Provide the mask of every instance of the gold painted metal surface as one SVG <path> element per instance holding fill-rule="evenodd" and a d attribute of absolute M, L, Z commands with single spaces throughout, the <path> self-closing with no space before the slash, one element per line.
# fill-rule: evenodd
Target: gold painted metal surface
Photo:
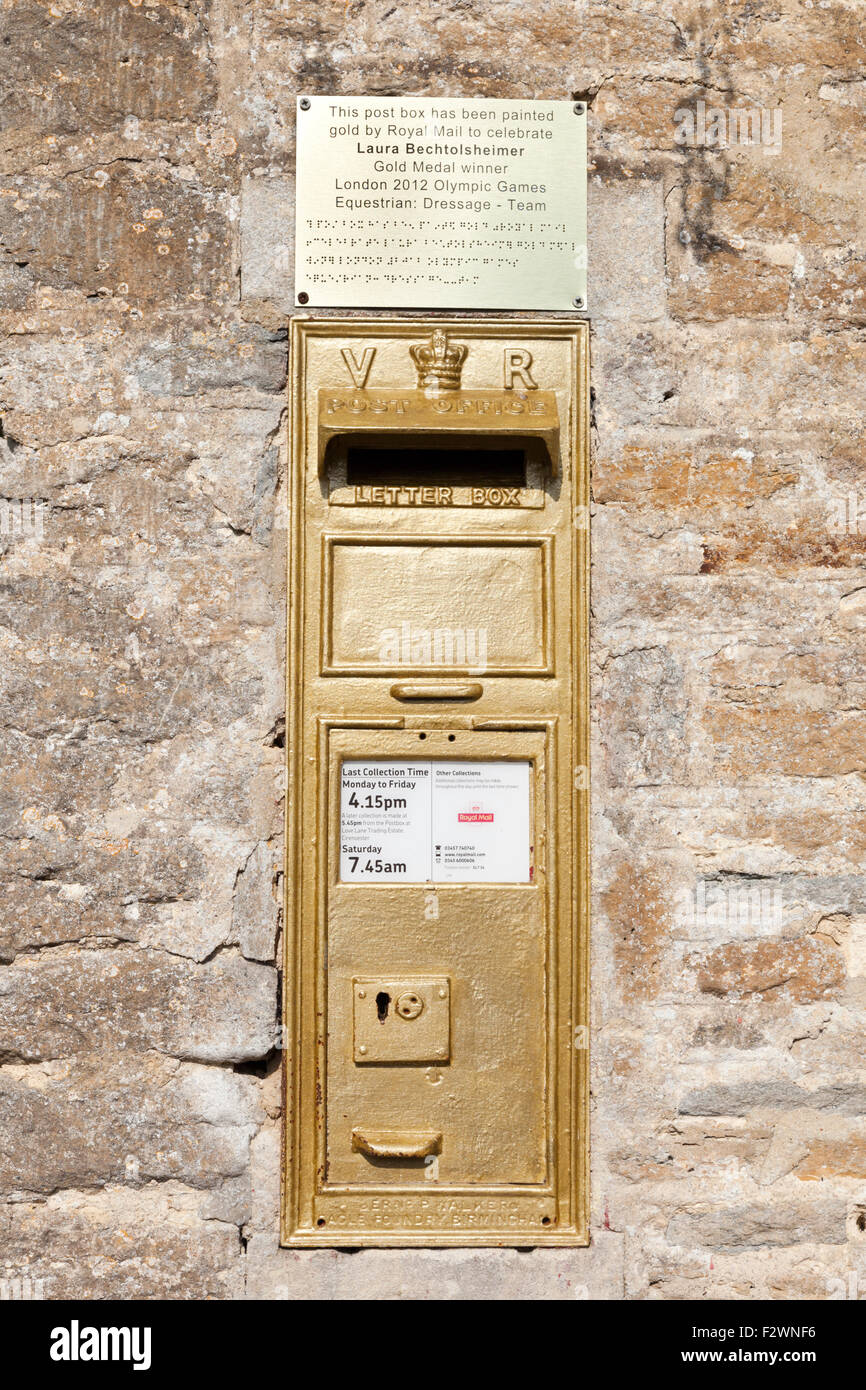
<path fill-rule="evenodd" d="M 297 99 L 296 301 L 298 305 L 390 308 L 569 310 L 586 308 L 586 105 L 575 102 L 368 96 L 310 96 Z"/>
<path fill-rule="evenodd" d="M 292 330 L 292 434 L 286 946 L 286 1171 L 283 1195 L 283 1239 L 289 1245 L 575 1245 L 587 1241 L 587 906 L 588 900 L 587 509 L 588 346 L 586 324 L 558 320 L 438 319 L 422 334 L 417 320 L 294 320 Z M 400 399 L 425 394 L 426 408 L 467 395 L 499 402 L 457 440 L 409 429 L 399 412 L 381 413 L 372 446 L 353 456 L 354 417 L 382 398 Z M 537 440 L 517 435 L 493 447 L 486 420 L 508 417 L 513 399 L 544 393 L 560 472 L 536 468 Z M 321 449 L 322 413 L 333 398 L 358 402 Z M 471 500 L 434 481 L 453 454 Z M 368 480 L 388 455 L 384 500 L 371 501 Z M 494 836 L 515 836 L 513 858 L 493 855 Z M 370 827 L 346 847 L 343 823 Z M 352 790 L 355 821 L 341 819 L 348 785 Z M 351 849 L 363 873 L 340 872 Z M 494 489 L 512 491 L 508 504 L 491 504 Z M 460 386 L 449 346 L 460 344 Z M 417 847 L 430 835 L 431 868 Z M 447 785 L 439 812 L 432 786 Z M 483 866 L 501 863 L 505 881 Z"/>
<path fill-rule="evenodd" d="M 371 1158 L 414 1160 L 430 1157 L 441 1150 L 442 1133 L 429 1132 L 369 1131 L 357 1129 L 352 1132 L 352 1150 L 364 1154 Z"/>
<path fill-rule="evenodd" d="M 484 674 L 549 673 L 552 669 L 551 624 L 552 553 L 549 538 L 522 536 L 510 542 L 504 535 L 464 538 L 425 534 L 389 537 L 359 532 L 324 538 L 323 673 L 328 674 L 399 674 L 402 666 L 408 674 L 482 673 L 473 669 L 473 660 L 483 661 Z M 464 662 L 460 662 L 459 640 L 445 641 L 445 633 L 463 634 Z M 423 637 L 413 641 L 413 633 L 431 633 L 428 652 Z M 435 651 L 433 633 L 443 634 Z M 507 582 L 508 592 L 493 598 Z"/>
<path fill-rule="evenodd" d="M 420 387 L 399 392 L 378 390 L 348 391 L 341 394 L 324 390 L 320 396 L 319 423 L 319 468 L 324 473 L 329 442 L 336 436 L 354 441 L 382 435 L 387 431 L 399 430 L 403 436 L 411 435 L 421 444 L 464 435 L 531 439 L 537 437 L 546 447 L 548 464 L 555 475 L 559 469 L 558 447 L 559 421 L 555 395 L 547 391 L 453 391 L 441 387 L 433 393 Z"/>
<path fill-rule="evenodd" d="M 354 1002 L 354 1060 L 356 1064 L 376 1064 L 384 1062 L 426 1062 L 438 1065 L 450 1059 L 450 982 L 446 976 L 400 978 L 358 977 L 352 982 Z"/>
<path fill-rule="evenodd" d="M 398 682 L 391 686 L 390 691 L 392 698 L 403 701 L 433 701 L 437 700 L 454 701 L 473 701 L 481 697 L 484 688 L 480 682 L 425 684 L 414 682 Z"/>

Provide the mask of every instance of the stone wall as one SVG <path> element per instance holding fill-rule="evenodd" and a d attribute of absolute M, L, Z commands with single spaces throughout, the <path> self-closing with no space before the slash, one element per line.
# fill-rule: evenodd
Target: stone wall
<path fill-rule="evenodd" d="M 0 523 L 3 898 L 0 938 L 0 1279 L 40 1279 L 46 1297 L 708 1298 L 849 1296 L 866 1283 L 866 818 L 866 490 L 857 435 L 866 378 L 863 166 L 866 44 L 858 0 L 685 0 L 414 0 L 0 0 Z M 297 91 L 587 99 L 589 103 L 594 485 L 593 1247 L 585 1251 L 289 1252 L 278 1249 L 280 840 L 283 748 L 286 319 L 292 307 L 293 115 Z M 701 101 L 706 110 L 765 112 L 763 144 L 678 142 Z"/>

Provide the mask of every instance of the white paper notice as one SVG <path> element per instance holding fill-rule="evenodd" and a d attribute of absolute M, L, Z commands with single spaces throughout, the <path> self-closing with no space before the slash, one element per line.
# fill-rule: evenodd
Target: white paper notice
<path fill-rule="evenodd" d="M 431 763 L 345 761 L 342 766 L 341 785 L 341 855 L 340 876 L 343 881 L 378 880 L 426 881 L 429 877 L 430 855 L 430 797 Z"/>
<path fill-rule="evenodd" d="M 340 873 L 341 881 L 459 882 L 530 882 L 532 877 L 530 833 L 530 761 L 373 761 L 353 760 L 343 762 L 341 778 Z"/>
<path fill-rule="evenodd" d="M 433 881 L 462 882 L 485 880 L 501 882 L 529 882 L 530 874 L 529 761 L 466 762 L 434 762 L 432 766 L 432 785 Z"/>

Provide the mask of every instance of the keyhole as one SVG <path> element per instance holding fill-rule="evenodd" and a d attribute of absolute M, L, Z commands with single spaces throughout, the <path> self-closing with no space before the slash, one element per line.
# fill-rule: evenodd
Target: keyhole
<path fill-rule="evenodd" d="M 387 1017 L 391 1000 L 390 996 L 387 992 L 381 991 L 376 996 L 377 1015 L 380 1023 L 384 1023 Z"/>

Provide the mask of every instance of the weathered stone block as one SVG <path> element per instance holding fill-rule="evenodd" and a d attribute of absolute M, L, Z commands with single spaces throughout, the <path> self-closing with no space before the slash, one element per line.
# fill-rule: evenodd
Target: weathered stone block
<path fill-rule="evenodd" d="M 592 263 L 589 271 L 592 294 L 591 312 L 594 318 L 618 320 L 652 320 L 664 315 L 664 215 L 663 192 L 660 182 L 638 184 L 622 182 L 607 184 L 590 179 L 587 208 L 588 240 L 593 249 Z"/>
<path fill-rule="evenodd" d="M 784 0 L 771 12 L 754 12 L 747 0 L 737 0 L 725 9 L 725 23 L 716 27 L 712 54 L 717 61 L 747 66 L 747 70 L 765 70 L 776 65 L 798 64 L 807 54 L 811 65 L 841 73 L 857 71 L 866 50 L 866 40 L 856 21 L 856 15 L 840 0 L 828 0 L 823 10 L 810 9 L 793 0 Z"/>
<path fill-rule="evenodd" d="M 604 697 L 600 703 L 601 738 L 607 754 L 610 780 L 615 785 L 635 786 L 683 777 L 687 757 L 684 736 L 687 705 L 681 670 L 671 653 L 660 647 L 629 652 L 610 660 Z"/>
<path fill-rule="evenodd" d="M 136 1052 L 156 1051 L 190 1060 L 214 1062 L 241 1062 L 266 1056 L 274 1046 L 276 1029 L 276 974 L 273 969 L 228 955 L 199 966 L 157 951 L 120 947 L 115 950 L 59 950 L 35 959 L 28 958 L 0 970 L 0 1059 L 30 1061 L 90 1054 L 110 1045 Z"/>
<path fill-rule="evenodd" d="M 696 971 L 698 987 L 702 992 L 722 996 L 745 997 L 751 995 L 776 998 L 776 991 L 800 1003 L 823 998 L 838 998 L 844 988 L 846 977 L 844 955 L 835 945 L 812 938 L 785 941 L 731 942 L 707 954 L 692 959 L 689 964 Z"/>
<path fill-rule="evenodd" d="M 101 0 L 100 5 L 87 11 L 31 0 L 10 8 L 3 21 L 6 37 L 0 70 L 0 111 L 5 129 L 24 129 L 30 134 L 83 132 L 121 124 L 132 117 L 144 120 L 189 120 L 211 105 L 216 97 L 216 73 L 208 53 L 205 4 L 138 6 L 119 0 Z M 25 63 L 29 81 L 21 80 Z"/>
<path fill-rule="evenodd" d="M 728 159 L 715 178 L 708 159 L 703 168 L 691 168 L 689 177 L 677 194 L 676 210 L 689 230 L 696 228 L 701 236 L 742 243 L 786 244 L 806 249 L 811 245 L 836 245 L 841 234 L 852 234 L 851 209 L 841 190 L 830 182 L 803 178 L 802 162 L 796 158 L 785 160 L 785 131 L 782 127 L 783 156 L 750 158 L 735 163 Z"/>
<path fill-rule="evenodd" d="M 802 709 L 796 721 L 792 721 L 790 711 L 765 704 L 758 709 L 731 705 L 710 705 L 703 715 L 703 730 L 713 746 L 713 763 L 717 776 L 736 780 L 778 774 L 793 776 L 830 776 L 866 770 L 866 713 L 859 711 L 832 713 Z"/>
<path fill-rule="evenodd" d="M 175 1178 L 193 1187 L 213 1188 L 247 1171 L 249 1140 L 260 1118 L 254 1081 L 221 1068 L 172 1063 L 156 1055 L 140 1057 L 107 1049 L 89 1060 L 0 1067 L 0 1125 L 7 1138 L 0 1159 L 0 1183 L 5 1191 L 35 1193 L 125 1183 L 135 1186 Z"/>
<path fill-rule="evenodd" d="M 57 181 L 48 177 L 14 179 L 0 202 L 0 236 L 15 259 L 27 263 L 30 272 L 40 283 L 60 289 L 74 288 L 90 295 L 113 294 L 134 307 L 154 303 L 186 302 L 196 307 L 202 300 L 227 303 L 231 297 L 231 245 L 226 194 L 176 179 L 171 172 L 134 162 L 111 163 L 108 169 L 92 166 Z"/>
<path fill-rule="evenodd" d="M 294 184 L 282 178 L 248 178 L 243 182 L 241 209 L 241 292 L 243 300 L 258 299 L 266 300 L 286 314 L 294 311 Z"/>
<path fill-rule="evenodd" d="M 662 984 L 664 955 L 669 936 L 671 909 L 669 891 L 663 874 L 658 868 L 623 864 L 603 895 L 602 902 L 613 936 L 619 991 L 624 1001 L 630 1003 L 643 1001 L 657 994 Z"/>
<path fill-rule="evenodd" d="M 767 499 L 796 481 L 800 473 L 792 456 L 781 457 L 762 442 L 760 453 L 731 439 L 726 449 L 714 439 L 695 441 L 685 450 L 672 439 L 668 445 L 662 437 L 655 445 L 625 438 L 617 451 L 610 448 L 611 441 L 598 449 L 593 474 L 593 496 L 598 503 L 623 503 L 664 509 L 669 514 L 681 511 L 687 514 L 751 506 L 759 499 Z"/>
<path fill-rule="evenodd" d="M 770 318 L 783 316 L 787 309 L 792 286 L 791 267 L 775 264 L 759 252 L 738 248 L 717 238 L 705 236 L 696 241 L 687 226 L 669 226 L 667 262 L 669 279 L 668 308 L 672 317 L 684 320 L 719 320 L 727 318 Z"/>
<path fill-rule="evenodd" d="M 276 1252 L 273 1242 L 263 1235 L 254 1235 L 248 1247 L 247 1297 L 299 1300 L 468 1300 L 472 1301 L 621 1299 L 623 1288 L 622 1273 L 623 1243 L 621 1235 L 601 1233 L 593 1247 L 585 1250 L 538 1250 L 524 1253 L 514 1250 L 365 1250 L 342 1260 L 331 1252 Z"/>
<path fill-rule="evenodd" d="M 860 1115 L 866 1113 L 866 1086 L 852 1080 L 813 1089 L 792 1083 L 786 1079 L 711 1085 L 701 1090 L 689 1093 L 680 1100 L 679 1113 L 686 1115 L 746 1115 L 756 1110 L 769 1109 L 804 1109 L 835 1112 L 848 1115 Z"/>
<path fill-rule="evenodd" d="M 259 843 L 239 871 L 235 882 L 232 921 L 233 929 L 244 956 L 254 960 L 271 961 L 274 956 L 279 919 L 279 913 L 275 892 L 277 880 L 277 869 L 273 848 L 265 843 Z"/>
<path fill-rule="evenodd" d="M 84 939 L 139 940 L 161 904 L 194 898 L 203 881 L 205 871 L 201 849 L 180 835 L 170 847 L 157 839 L 119 834 L 115 841 L 108 836 L 100 841 L 45 834 L 13 842 L 6 851 L 9 876 L 4 897 L 4 912 L 0 922 L 0 960 L 11 960 L 19 953 Z"/>
<path fill-rule="evenodd" d="M 285 386 L 287 367 L 287 334 L 285 329 L 270 330 L 253 323 L 237 323 L 194 330 L 191 334 L 179 330 L 156 343 L 142 345 L 135 368 L 140 388 L 158 398 L 196 397 L 209 390 L 227 393 L 238 388 L 251 388 L 258 392 L 279 393 Z"/>
<path fill-rule="evenodd" d="M 826 1244 L 844 1244 L 846 1237 L 846 1209 L 844 1201 L 826 1198 L 807 1204 L 755 1204 L 679 1212 L 672 1217 L 668 1225 L 666 1235 L 670 1244 L 686 1246 L 706 1246 L 719 1249 L 782 1247 L 803 1243 Z"/>
<path fill-rule="evenodd" d="M 37 1203 L 11 1203 L 0 1236 L 0 1264 L 20 1275 L 42 1280 L 45 1298 L 100 1300 L 155 1298 L 184 1299 L 242 1297 L 243 1280 L 238 1229 L 233 1225 L 199 1216 L 200 1194 L 189 1192 L 180 1183 L 168 1183 L 138 1192 L 119 1187 L 93 1194 L 70 1191 L 51 1195 Z"/>
<path fill-rule="evenodd" d="M 798 282 L 795 303 L 807 313 L 862 324 L 866 318 L 866 260 L 847 250 L 837 254 L 829 261 L 809 269 Z"/>
<path fill-rule="evenodd" d="M 854 333 L 828 333 L 815 326 L 797 332 L 773 324 L 733 324 L 723 335 L 711 324 L 674 325 L 666 323 L 635 326 L 629 336 L 601 322 L 594 340 L 594 362 L 607 384 L 596 410 L 597 425 L 606 432 L 636 425 L 698 429 L 740 429 L 745 446 L 758 428 L 802 432 L 806 429 L 823 430 L 830 414 L 839 430 L 856 429 L 866 378 L 861 365 L 866 348 Z"/>

